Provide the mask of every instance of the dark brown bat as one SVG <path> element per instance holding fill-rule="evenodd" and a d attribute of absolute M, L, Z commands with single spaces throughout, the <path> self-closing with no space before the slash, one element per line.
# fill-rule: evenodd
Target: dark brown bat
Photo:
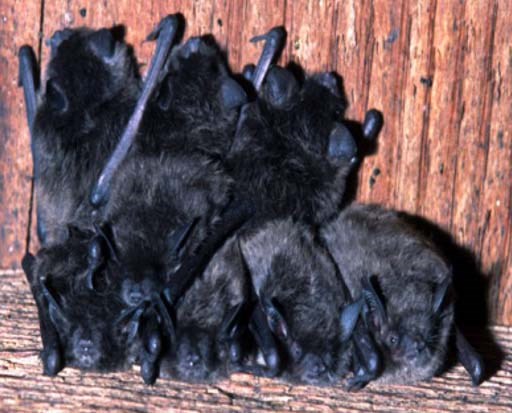
<path fill-rule="evenodd" d="M 450 264 L 423 234 L 417 232 L 395 212 L 375 205 L 360 205 L 354 204 L 344 209 L 336 219 L 325 224 L 321 230 L 321 236 L 336 262 L 349 289 L 355 297 L 362 296 L 366 306 L 365 319 L 384 356 L 384 371 L 378 381 L 388 383 L 411 383 L 429 379 L 440 372 L 445 363 L 450 337 L 455 334 L 458 356 L 471 376 L 474 383 L 480 382 L 483 374 L 483 365 L 481 359 L 454 326 L 454 301 L 451 292 L 452 274 Z"/>
<path fill-rule="evenodd" d="M 194 282 L 177 304 L 176 316 L 177 338 L 175 349 L 164 356 L 161 369 L 162 375 L 192 382 L 211 382 L 226 376 L 230 372 L 232 363 L 236 364 L 240 363 L 242 354 L 240 338 L 242 332 L 238 330 L 240 322 L 247 304 L 248 290 L 247 280 L 235 239 L 231 237 L 214 256 L 203 273 L 194 280 Z"/>
<path fill-rule="evenodd" d="M 327 253 L 315 243 L 312 231 L 305 225 L 297 223 L 289 219 L 269 221 L 250 234 L 240 236 L 240 246 L 249 271 L 256 298 L 256 309 L 253 315 L 252 328 L 262 352 L 273 351 L 274 346 L 265 345 L 265 342 L 275 339 L 284 350 L 286 361 L 280 365 L 273 355 L 263 354 L 264 369 L 272 375 L 283 372 L 283 376 L 287 381 L 313 384 L 332 384 L 348 373 L 351 359 L 351 347 L 348 340 L 342 340 L 343 337 L 350 337 L 355 324 L 353 312 L 358 312 L 354 306 L 348 306 L 350 298 L 344 293 L 344 289 L 333 262 Z M 272 336 L 266 336 L 261 324 L 266 324 L 270 329 Z M 251 370 L 258 372 L 257 366 Z M 267 363 L 268 359 L 276 363 Z"/>
<path fill-rule="evenodd" d="M 166 336 L 162 350 L 168 353 L 194 342 L 192 337 L 202 333 L 191 328 L 180 328 L 178 336 L 175 331 L 174 305 L 196 272 L 198 276 L 204 268 L 194 270 L 192 266 L 203 260 L 197 256 L 210 236 L 215 223 L 225 217 L 225 210 L 231 199 L 232 180 L 225 172 L 220 160 L 230 143 L 236 125 L 238 100 L 246 98 L 243 90 L 230 76 L 219 50 L 201 38 L 193 38 L 173 50 L 166 64 L 166 75 L 156 93 L 155 99 L 148 102 L 132 152 L 119 165 L 109 184 L 109 201 L 102 207 L 105 222 L 112 228 L 113 239 L 122 267 L 119 274 L 122 279 L 121 295 L 126 303 L 135 313 L 143 306 L 156 302 L 165 327 L 163 332 Z M 148 382 L 155 381 L 157 374 L 157 366 L 152 359 L 151 363 L 142 363 L 142 368 L 153 372 L 144 379 Z M 178 268 L 187 268 L 189 272 L 178 277 L 181 287 L 171 280 Z M 187 265 L 180 260 L 189 256 Z"/>
<path fill-rule="evenodd" d="M 45 248 L 36 258 L 27 253 L 23 264 L 38 306 L 43 344 L 42 356 L 45 374 L 56 375 L 66 362 L 87 369 L 106 369 L 109 364 L 103 362 L 105 343 L 110 343 L 108 324 L 114 330 L 113 318 L 122 308 L 107 300 L 103 313 L 98 310 L 96 295 L 86 292 L 84 280 L 89 280 L 95 271 L 104 270 L 104 260 L 99 251 L 102 244 L 112 245 L 95 223 L 98 218 L 88 203 L 89 190 L 109 152 L 113 149 L 133 107 L 139 90 L 133 59 L 124 43 L 115 40 L 111 32 L 104 29 L 95 32 L 87 29 L 71 30 L 67 29 L 52 36 L 52 57 L 49 65 L 47 86 L 40 105 L 35 113 L 36 92 L 35 65 L 33 53 L 25 46 L 20 52 L 20 75 L 26 98 L 28 121 L 31 130 L 36 186 L 38 193 L 38 233 Z M 70 240 L 70 226 L 79 227 L 81 232 L 80 243 Z M 147 80 L 141 95 L 145 96 L 152 87 Z M 83 246 L 87 236 L 90 243 L 84 252 Z M 157 30 L 169 31 L 162 22 Z M 81 291 L 80 295 L 73 295 L 73 291 Z M 92 303 L 89 312 L 88 300 Z"/>

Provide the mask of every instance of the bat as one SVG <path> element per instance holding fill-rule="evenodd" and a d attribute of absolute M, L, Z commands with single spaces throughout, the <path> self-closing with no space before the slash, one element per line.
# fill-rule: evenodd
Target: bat
<path fill-rule="evenodd" d="M 183 329 L 177 334 L 175 324 L 174 305 L 193 277 L 203 271 L 191 269 L 203 260 L 196 257 L 210 235 L 213 223 L 226 217 L 225 213 L 230 204 L 232 180 L 226 173 L 220 160 L 234 134 L 238 110 L 238 99 L 245 100 L 245 92 L 231 77 L 219 50 L 202 38 L 192 38 L 172 51 L 165 65 L 165 76 L 155 92 L 155 98 L 147 102 L 132 152 L 117 167 L 108 186 L 108 202 L 102 204 L 104 221 L 112 228 L 113 239 L 120 260 L 121 295 L 129 311 L 142 317 L 146 314 L 142 307 L 157 308 L 156 315 L 164 323 L 152 322 L 156 327 L 161 326 L 166 337 L 162 343 L 162 354 L 182 348 L 177 341 L 188 341 Z M 158 360 L 152 358 L 151 362 L 141 362 L 145 382 L 153 382 L 158 374 Z M 178 268 L 186 268 L 191 272 L 178 276 L 181 288 L 170 278 Z M 189 261 L 190 265 L 181 263 L 190 254 Z M 156 340 L 156 330 L 152 337 Z"/>
<path fill-rule="evenodd" d="M 240 235 L 240 248 L 249 273 L 255 299 L 250 328 L 263 354 L 264 364 L 262 369 L 257 364 L 247 371 L 273 376 L 279 375 L 289 382 L 323 385 L 334 383 L 349 372 L 351 360 L 351 344 L 342 337 L 350 337 L 354 328 L 358 310 L 350 305 L 350 297 L 346 295 L 334 263 L 326 252 L 316 244 L 313 233 L 309 227 L 288 219 L 267 221 L 249 234 Z M 274 354 L 276 347 L 281 354 Z"/>
<path fill-rule="evenodd" d="M 71 227 L 97 230 L 96 216 L 88 201 L 89 190 L 109 150 L 113 149 L 139 93 L 139 87 L 132 55 L 127 46 L 114 38 L 109 30 L 68 29 L 54 33 L 50 42 L 53 54 L 47 72 L 48 79 L 42 101 L 34 113 L 37 102 L 33 52 L 26 46 L 20 52 L 20 80 L 24 88 L 34 161 L 36 188 L 39 192 L 38 213 L 38 233 L 44 247 L 69 253 L 68 272 L 59 254 L 47 254 L 44 248 L 39 259 L 27 254 L 24 260 L 24 267 L 38 306 L 43 344 L 42 358 L 45 374 L 54 375 L 67 363 L 87 369 L 104 369 L 99 342 L 110 341 L 102 336 L 109 333 L 109 329 L 96 327 L 105 325 L 110 319 L 93 305 L 89 307 L 84 303 L 97 301 L 97 297 L 90 293 L 81 294 L 73 298 L 73 291 L 81 289 L 81 280 L 92 280 L 92 274 L 105 264 L 100 251 L 103 241 L 111 245 L 101 232 L 89 236 L 89 244 L 85 252 L 86 261 L 72 251 L 76 246 L 83 255 L 82 245 L 69 241 Z M 78 320 L 75 315 L 89 310 L 89 317 L 82 317 L 78 325 L 72 324 Z M 95 348 L 95 357 L 80 357 L 82 351 L 88 352 Z M 74 332 L 86 330 L 84 325 L 88 325 L 88 332 L 83 340 Z M 59 288 L 48 288 L 54 279 L 67 281 L 57 283 Z M 60 272 L 52 270 L 51 259 Z M 144 96 L 149 84 L 145 83 L 142 96 Z M 48 266 L 36 264 L 49 261 Z M 58 328 L 66 323 L 65 331 Z M 110 313 L 106 304 L 105 311 Z"/>
<path fill-rule="evenodd" d="M 290 71 L 270 64 L 282 47 L 285 32 L 280 28 L 275 28 L 265 35 L 255 37 L 253 41 L 266 40 L 260 61 L 254 69 L 246 72 L 245 76 L 251 79 L 258 96 L 256 100 L 245 105 L 242 110 L 234 141 L 226 162 L 235 180 L 235 191 L 239 196 L 248 198 L 256 205 L 260 215 L 279 218 L 291 215 L 309 224 L 317 225 L 334 215 L 339 208 L 344 193 L 347 176 L 357 161 L 357 147 L 353 135 L 343 123 L 343 116 L 346 106 L 336 78 L 332 73 L 321 73 L 309 76 L 301 85 Z M 368 139 L 372 139 L 379 131 L 382 123 L 377 111 L 373 110 L 368 112 L 364 130 Z"/>
<path fill-rule="evenodd" d="M 139 94 L 139 82 L 136 64 L 130 49 L 123 41 L 116 39 L 114 31 L 106 29 L 96 30 L 84 29 L 66 29 L 56 32 L 49 41 L 51 48 L 51 58 L 47 68 L 45 90 L 41 92 L 25 85 L 37 84 L 31 62 L 30 52 L 27 46 L 20 50 L 20 77 L 29 101 L 33 102 L 27 110 L 34 164 L 38 235 L 43 246 L 59 244 L 66 240 L 68 223 L 85 228 L 92 228 L 91 210 L 87 198 L 90 189 L 97 178 L 105 160 L 115 146 Z"/>
<path fill-rule="evenodd" d="M 110 371 L 125 369 L 135 361 L 135 342 L 129 342 L 126 329 L 116 321 L 123 307 L 120 299 L 108 288 L 96 293 L 93 300 L 87 288 L 80 288 L 80 282 L 86 274 L 88 243 L 91 235 L 72 228 L 66 242 L 40 249 L 35 257 L 27 253 L 23 261 L 23 266 L 39 310 L 43 349 L 42 356 L 45 374 L 54 375 L 65 365 L 85 370 Z"/>
<path fill-rule="evenodd" d="M 363 312 L 364 318 L 383 355 L 383 372 L 377 381 L 385 383 L 411 383 L 432 378 L 444 365 L 451 336 L 455 334 L 458 356 L 476 384 L 480 382 L 483 375 L 483 362 L 454 325 L 454 300 L 451 292 L 452 274 L 449 263 L 429 240 L 406 223 L 396 212 L 374 205 L 361 205 L 353 204 L 344 209 L 334 220 L 325 224 L 320 231 L 321 237 L 336 262 L 349 289 L 355 297 L 362 296 L 366 308 Z"/>
<path fill-rule="evenodd" d="M 164 355 L 160 374 L 191 382 L 212 382 L 228 375 L 231 365 L 240 363 L 242 355 L 242 339 L 248 288 L 235 238 L 231 237 L 217 252 L 211 260 L 203 273 L 195 279 L 193 283 L 176 305 L 176 345 L 174 351 Z"/>

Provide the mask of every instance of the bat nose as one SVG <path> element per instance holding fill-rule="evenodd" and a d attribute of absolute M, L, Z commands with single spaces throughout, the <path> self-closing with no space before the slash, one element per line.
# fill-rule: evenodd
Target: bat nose
<path fill-rule="evenodd" d="M 200 362 L 201 358 L 197 353 L 189 353 L 186 358 L 186 363 L 187 363 L 189 367 L 193 367 L 197 365 Z"/>
<path fill-rule="evenodd" d="M 404 337 L 404 344 L 405 356 L 409 359 L 413 359 L 421 354 L 425 348 L 426 344 L 424 340 L 420 337 L 415 336 L 413 337 Z"/>
<path fill-rule="evenodd" d="M 307 354 L 304 358 L 303 365 L 305 369 L 306 375 L 309 380 L 318 378 L 327 372 L 327 367 L 324 362 L 319 356 L 311 354 Z"/>
<path fill-rule="evenodd" d="M 76 351 L 77 360 L 82 368 L 91 368 L 97 362 L 99 358 L 99 354 L 98 350 L 92 340 L 88 339 L 82 339 L 78 341 L 75 351 Z"/>

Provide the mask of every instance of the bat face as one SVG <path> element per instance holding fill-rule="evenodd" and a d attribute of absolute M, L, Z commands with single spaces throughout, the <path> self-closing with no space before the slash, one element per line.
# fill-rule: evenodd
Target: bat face
<path fill-rule="evenodd" d="M 176 321 L 177 329 L 176 337 L 177 341 L 173 353 L 164 358 L 162 369 L 169 376 L 192 382 L 210 382 L 226 375 L 231 361 L 236 362 L 240 360 L 232 360 L 231 349 L 239 344 L 240 337 L 236 334 L 241 328 L 242 319 L 240 307 L 247 301 L 247 290 L 246 281 L 242 272 L 241 261 L 234 241 L 231 237 L 216 253 L 201 276 L 197 277 L 177 305 Z"/>
<path fill-rule="evenodd" d="M 371 324 L 370 328 L 384 355 L 386 368 L 383 379 L 404 382 L 410 382 L 432 377 L 441 368 L 446 354 L 447 340 L 453 326 L 453 304 L 448 296 L 448 282 L 441 284 L 435 284 L 418 282 L 402 285 L 403 292 L 393 291 L 392 295 L 388 294 L 389 300 L 379 297 L 375 298 L 381 301 L 385 312 L 383 317 L 379 314 L 379 310 L 371 311 L 368 318 Z M 378 296 L 374 290 L 363 293 Z M 383 278 L 375 277 L 379 281 Z M 385 284 L 388 280 L 380 282 Z"/>
<path fill-rule="evenodd" d="M 64 357 L 65 364 L 85 370 L 110 371 L 126 367 L 135 358 L 129 356 L 130 344 L 123 330 L 124 326 L 117 322 L 119 315 L 124 308 L 117 295 L 107 288 L 100 291 L 90 291 L 85 286 L 85 278 L 87 270 L 87 240 L 73 237 L 65 245 L 55 246 L 40 250 L 36 258 L 35 280 L 38 284 L 37 288 L 40 292 L 40 297 L 45 304 L 44 309 L 57 332 L 60 346 Z"/>
<path fill-rule="evenodd" d="M 241 248 L 249 270 L 256 294 L 269 323 L 270 328 L 285 350 L 288 361 L 285 366 L 284 376 L 288 381 L 312 384 L 323 384 L 332 383 L 347 371 L 348 364 L 347 355 L 343 353 L 339 341 L 340 331 L 339 314 L 344 302 L 343 291 L 332 262 L 314 242 L 312 234 L 307 227 L 294 223 L 290 219 L 269 222 L 253 232 L 241 238 Z"/>
<path fill-rule="evenodd" d="M 365 315 L 368 326 L 384 357 L 384 371 L 378 381 L 393 383 L 410 383 L 430 378 L 442 367 L 447 352 L 448 340 L 453 327 L 453 300 L 449 293 L 451 274 L 449 267 L 439 253 L 425 239 L 403 223 L 397 214 L 376 206 L 352 205 L 343 210 L 337 219 L 325 225 L 321 231 L 322 237 L 336 262 L 345 281 L 354 297 L 364 296 L 367 308 Z"/>

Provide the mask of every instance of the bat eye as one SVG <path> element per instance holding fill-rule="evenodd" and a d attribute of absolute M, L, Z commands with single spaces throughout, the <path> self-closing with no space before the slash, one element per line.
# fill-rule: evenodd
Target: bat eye
<path fill-rule="evenodd" d="M 392 349 L 396 348 L 398 346 L 399 342 L 399 338 L 397 334 L 395 333 L 391 333 L 388 337 L 388 346 Z"/>

